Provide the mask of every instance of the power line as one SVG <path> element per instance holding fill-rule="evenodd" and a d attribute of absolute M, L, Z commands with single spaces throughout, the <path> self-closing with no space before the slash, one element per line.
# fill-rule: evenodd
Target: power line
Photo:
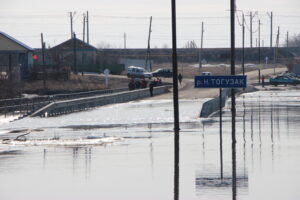
<path fill-rule="evenodd" d="M 42 18 L 65 18 L 65 15 L 0 15 L 0 18 L 33 18 L 37 19 Z M 91 15 L 91 17 L 98 18 L 102 18 L 121 19 L 148 19 L 148 17 L 140 16 L 114 16 L 96 15 Z M 225 19 L 230 17 L 228 16 L 198 16 L 194 17 L 180 17 L 176 18 L 179 20 L 188 19 L 186 20 L 201 19 Z M 169 20 L 172 18 L 168 17 L 152 17 L 156 20 Z M 77 16 L 76 20 L 80 17 L 78 16 Z"/>
<path fill-rule="evenodd" d="M 38 35 L 17 35 L 14 37 L 19 37 L 22 38 L 20 37 L 27 38 L 40 38 L 40 36 Z M 44 34 L 44 37 L 46 35 L 48 37 L 58 37 L 63 36 L 67 36 L 70 34 L 51 34 L 47 35 L 49 34 Z"/>
<path fill-rule="evenodd" d="M 148 18 L 149 17 L 139 16 L 141 17 L 135 16 L 114 16 L 98 15 L 92 15 L 92 17 L 99 18 L 104 18 L 121 19 L 143 19 L 147 20 Z M 177 17 L 177 20 L 187 19 L 191 20 L 196 19 L 220 19 L 229 18 L 229 16 L 199 16 L 197 17 Z M 156 19 L 155 20 L 159 19 L 164 20 L 169 20 L 172 18 L 168 17 L 152 17 Z"/>
<path fill-rule="evenodd" d="M 244 22 L 243 23 L 240 22 L 239 15 L 238 14 L 236 15 L 237 16 L 237 21 L 238 21 L 238 23 L 240 26 L 244 26 Z M 244 13 L 242 12 L 242 15 L 244 15 Z M 244 21 L 244 20 L 243 20 Z"/>
<path fill-rule="evenodd" d="M 300 15 L 274 15 L 277 17 L 281 17 L 294 18 L 300 18 Z"/>
<path fill-rule="evenodd" d="M 65 18 L 65 15 L 0 15 L 0 18 L 23 18 L 21 19 L 26 18 L 33 18 L 37 19 L 42 18 Z"/>
<path fill-rule="evenodd" d="M 0 15 L 0 18 L 37 18 L 35 19 L 44 18 L 65 18 L 65 15 L 55 14 L 57 15 L 51 14 L 53 15 L 47 14 L 32 14 L 26 15 L 22 14 L 20 15 Z M 100 18 L 110 18 L 115 19 L 113 18 L 120 19 L 143 19 L 147 20 L 149 18 L 146 16 L 123 16 L 105 15 L 91 15 L 91 17 Z M 231 16 L 227 15 L 223 15 L 225 16 L 202 16 L 184 17 L 180 17 L 176 18 L 179 20 L 184 19 L 227 19 Z M 279 17 L 290 18 L 300 18 L 300 15 L 289 15 L 277 14 L 273 16 Z M 164 20 L 168 20 L 172 19 L 169 17 L 165 17 L 161 16 L 155 17 L 154 15 L 155 20 L 159 20 L 160 19 Z M 263 14 L 259 14 L 257 11 L 256 13 L 258 14 L 253 15 L 253 19 L 256 15 L 259 16 L 266 16 Z M 250 12 L 248 11 L 243 11 L 246 12 Z"/>

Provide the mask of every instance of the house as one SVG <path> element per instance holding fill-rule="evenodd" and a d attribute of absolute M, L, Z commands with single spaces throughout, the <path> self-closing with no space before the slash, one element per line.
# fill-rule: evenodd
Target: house
<path fill-rule="evenodd" d="M 33 61 L 32 56 L 33 49 L 9 35 L 3 32 L 0 32 L 0 66 L 1 78 L 8 79 L 19 79 L 24 80 L 28 78 L 29 76 L 30 71 L 33 65 Z"/>
<path fill-rule="evenodd" d="M 80 72 L 81 69 L 85 69 L 91 66 L 96 66 L 97 49 L 93 46 L 84 42 L 81 40 L 77 38 L 72 38 L 62 43 L 47 50 L 46 56 L 49 61 L 51 65 L 55 65 L 59 68 L 65 67 L 69 67 L 75 71 L 77 67 Z"/>

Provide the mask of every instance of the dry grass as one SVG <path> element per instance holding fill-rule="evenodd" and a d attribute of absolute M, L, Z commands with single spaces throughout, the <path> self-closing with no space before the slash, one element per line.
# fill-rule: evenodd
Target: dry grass
<path fill-rule="evenodd" d="M 47 90 L 45 91 L 43 87 L 43 81 L 41 80 L 26 82 L 25 83 L 22 88 L 23 93 L 33 93 L 42 94 L 47 93 L 45 94 L 62 93 L 75 92 L 95 90 L 109 89 L 113 89 L 118 88 L 127 87 L 128 81 L 127 79 L 121 78 L 110 78 L 108 88 L 105 87 L 105 79 L 103 76 L 95 75 L 83 75 L 85 76 L 71 74 L 70 80 L 62 81 L 64 80 L 47 80 L 46 83 Z"/>
<path fill-rule="evenodd" d="M 71 74 L 70 80 L 65 81 L 59 80 L 47 80 L 47 88 L 46 92 L 43 88 L 43 80 L 25 82 L 21 88 L 22 93 L 45 94 L 63 93 L 85 91 L 96 90 L 100 90 L 105 89 L 105 80 L 104 76 L 95 74 L 96 75 L 83 75 L 85 76 Z M 230 67 L 221 66 L 213 67 L 203 67 L 200 71 L 198 67 L 194 67 L 189 63 L 178 63 L 178 73 L 182 73 L 183 78 L 195 78 L 193 77 L 202 73 L 200 72 L 210 72 L 214 75 L 230 75 Z M 109 78 L 109 85 L 108 89 L 112 89 L 128 87 L 128 82 L 130 82 L 123 71 L 123 76 L 115 76 Z M 167 68 L 172 69 L 172 63 L 165 63 L 163 64 L 157 64 L 153 66 L 153 71 L 159 68 Z M 246 67 L 245 70 L 246 72 L 256 70 L 259 68 L 255 67 Z M 236 66 L 236 74 L 242 73 L 242 70 L 240 66 Z M 270 65 L 268 66 L 262 66 L 261 69 L 271 68 L 274 67 Z M 277 67 L 283 67 L 279 65 L 278 65 Z"/>
<path fill-rule="evenodd" d="M 20 91 L 19 89 L 20 85 L 21 84 L 17 81 L 13 80 L 1 80 L 0 78 L 0 99 L 11 98 L 13 98 L 19 95 Z"/>

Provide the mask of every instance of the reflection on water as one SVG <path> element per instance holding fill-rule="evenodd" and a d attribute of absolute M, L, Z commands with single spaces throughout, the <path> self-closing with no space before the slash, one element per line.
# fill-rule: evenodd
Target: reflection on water
<path fill-rule="evenodd" d="M 126 104 L 122 104 L 85 113 L 86 121 L 60 117 L 59 120 L 65 120 L 67 127 L 62 128 L 61 123 L 56 126 L 45 126 L 39 123 L 41 119 L 36 119 L 35 125 L 40 131 L 32 131 L 22 143 L 0 144 L 0 150 L 4 149 L 0 155 L 0 199 L 13 200 L 29 199 L 33 200 L 46 199 L 70 199 L 74 200 L 85 199 L 93 200 L 100 199 L 160 199 L 219 200 L 236 199 L 240 200 L 249 199 L 261 200 L 270 199 L 279 200 L 286 199 L 297 200 L 300 196 L 298 181 L 300 177 L 300 136 L 298 132 L 300 125 L 299 91 L 290 92 L 260 92 L 245 94 L 237 99 L 236 145 L 231 143 L 231 117 L 230 108 L 225 107 L 223 114 L 223 180 L 220 175 L 220 153 L 219 116 L 201 121 L 198 117 L 201 101 L 183 101 L 180 106 L 184 120 L 181 124 L 180 139 L 180 152 L 178 152 L 178 159 L 174 159 L 174 144 L 173 125 L 167 116 L 172 108 L 171 102 L 150 101 Z M 120 118 L 109 122 L 110 126 L 105 125 L 105 120 L 100 118 L 107 116 L 111 117 L 122 110 L 128 113 L 127 118 L 119 119 L 127 115 L 119 114 Z M 107 138 L 122 138 L 98 145 L 89 141 Z M 0 139 L 6 138 L 13 139 L 23 132 L 16 131 L 8 134 L 1 135 Z M 143 115 L 139 121 L 134 115 L 143 111 L 147 114 L 149 108 L 155 110 L 156 114 Z M 22 119 L 14 128 L 18 130 L 31 128 Z M 2 127 L 0 131 L 14 130 L 12 125 Z M 77 129 L 75 121 L 85 126 Z M 16 150 L 22 153 L 12 154 L 7 152 Z M 50 123 L 54 124 L 58 118 L 52 118 Z M 67 141 L 73 141 L 72 145 L 65 145 Z M 131 123 L 122 123 L 122 120 Z"/>
<path fill-rule="evenodd" d="M 179 198 L 179 147 L 177 151 L 175 148 L 174 169 L 174 200 L 178 200 Z"/>
<path fill-rule="evenodd" d="M 295 135 L 296 131 L 299 126 L 297 118 L 289 119 L 289 111 L 293 106 L 293 116 L 298 116 L 300 113 L 298 94 L 288 95 L 289 99 L 285 97 L 286 94 L 260 93 L 246 94 L 239 98 L 237 117 L 239 132 L 237 146 L 237 162 L 236 164 L 237 176 L 236 188 L 235 186 L 234 175 L 228 178 L 230 166 L 227 166 L 227 178 L 232 180 L 232 199 L 269 199 L 266 188 L 260 190 L 252 191 L 247 190 L 249 173 L 247 169 L 250 163 L 250 174 L 253 181 L 250 182 L 250 187 L 263 177 L 265 178 L 264 182 L 268 182 L 268 187 L 279 186 L 278 191 L 285 191 L 287 187 L 278 182 L 270 184 L 271 177 L 274 177 L 274 172 L 278 176 L 283 176 L 275 170 L 279 164 L 282 169 L 285 169 L 277 158 L 282 151 L 284 145 L 287 152 L 288 152 L 287 146 L 291 145 L 288 141 L 289 135 L 293 134 L 299 145 L 299 138 Z M 216 176 L 211 178 L 208 172 L 205 177 L 205 171 L 198 168 L 196 178 L 196 188 L 201 199 L 217 199 L 213 195 L 217 195 L 221 185 L 221 180 Z M 289 199 L 298 199 L 300 196 L 296 189 L 293 194 L 289 193 L 287 196 L 292 197 Z M 224 127 L 227 127 L 227 133 L 230 134 L 230 121 L 225 119 Z M 207 187 L 215 192 L 211 196 L 203 194 L 207 191 Z M 299 169 L 297 173 L 290 176 L 291 183 L 295 176 L 300 177 Z M 270 195 L 274 199 L 280 199 L 283 195 Z M 230 112 L 228 108 L 225 116 L 230 119 Z M 245 184 L 241 184 L 237 183 L 240 176 Z M 299 159 L 293 159 L 288 162 L 299 163 Z M 233 170 L 235 170 L 235 163 L 234 159 L 235 155 L 233 153 Z M 290 130 L 289 125 L 293 123 L 293 130 Z M 246 162 L 249 154 L 251 162 Z M 282 124 L 286 119 L 286 128 Z M 210 132 L 206 126 L 206 135 Z M 252 143 L 247 145 L 248 138 Z M 269 173 L 273 173 L 271 176 L 265 175 Z M 229 153 L 231 152 L 227 151 L 227 161 Z M 251 153 L 247 154 L 248 148 Z M 268 173 L 263 173 L 267 169 Z M 252 198 L 253 194 L 257 198 Z M 230 186 L 228 183 L 224 186 Z M 243 189 L 239 189 L 241 185 Z M 290 105 L 287 108 L 286 104 Z M 262 173 L 257 176 L 257 173 Z M 220 190 L 224 192 L 225 189 Z M 242 157 L 240 156 L 242 151 Z M 221 199 L 224 198 L 224 194 Z M 217 126 L 217 124 L 212 126 Z"/>
<path fill-rule="evenodd" d="M 196 178 L 196 188 L 198 188 L 200 190 L 204 190 L 214 188 L 218 188 L 222 190 L 222 188 L 231 187 L 232 187 L 233 184 L 232 184 L 234 181 L 234 189 L 236 190 L 237 187 L 248 187 L 248 182 L 247 177 L 238 177 L 234 179 L 233 179 L 230 177 L 222 178 L 224 179 L 216 178 Z M 236 193 L 235 194 L 236 196 Z"/>

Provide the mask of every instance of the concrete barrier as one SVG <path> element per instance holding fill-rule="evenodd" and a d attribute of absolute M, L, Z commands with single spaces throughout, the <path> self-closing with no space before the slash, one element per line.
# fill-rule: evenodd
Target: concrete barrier
<path fill-rule="evenodd" d="M 208 117 L 212 115 L 220 110 L 219 100 L 219 96 L 215 98 L 208 101 L 203 104 L 202 109 L 200 113 L 200 117 Z M 249 85 L 247 88 L 243 89 L 235 89 L 236 93 L 237 96 L 243 93 L 246 93 L 258 91 L 259 90 L 252 85 Z M 223 89 L 222 92 L 222 109 L 225 105 L 227 100 L 231 95 L 231 89 Z"/>
<path fill-rule="evenodd" d="M 121 103 L 130 101 L 143 98 L 151 96 L 148 88 L 142 89 L 117 93 L 105 95 L 90 97 L 80 98 L 76 99 L 53 102 L 46 106 L 38 110 L 31 115 L 31 117 L 42 116 L 52 116 L 59 115 L 86 110 L 91 108 L 110 104 Z M 172 86 L 168 85 L 166 86 L 154 87 L 153 94 L 156 95 L 165 93 L 169 91 Z"/>
<path fill-rule="evenodd" d="M 208 117 L 215 112 L 220 110 L 220 103 L 219 96 L 206 102 L 202 105 L 202 108 L 200 113 L 200 117 Z M 224 107 L 228 98 L 231 94 L 231 89 L 223 89 L 222 92 L 222 108 Z"/>

